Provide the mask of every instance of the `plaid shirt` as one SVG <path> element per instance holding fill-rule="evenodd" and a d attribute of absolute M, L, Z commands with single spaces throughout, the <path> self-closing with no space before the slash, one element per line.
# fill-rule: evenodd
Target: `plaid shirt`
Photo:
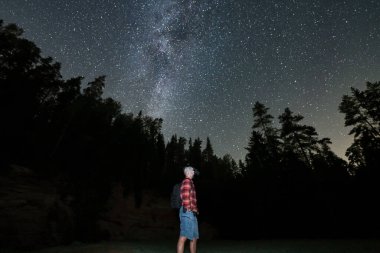
<path fill-rule="evenodd" d="M 196 195 L 196 191 L 192 180 L 188 178 L 186 178 L 182 181 L 181 190 L 181 194 L 180 194 L 182 201 L 182 206 L 186 208 L 188 210 L 198 213 L 197 202 Z"/>

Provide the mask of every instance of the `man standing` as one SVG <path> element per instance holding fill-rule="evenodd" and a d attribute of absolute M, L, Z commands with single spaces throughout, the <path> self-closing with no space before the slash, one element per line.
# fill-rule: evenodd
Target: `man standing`
<path fill-rule="evenodd" d="M 189 166 L 184 168 L 184 172 L 185 178 L 182 182 L 181 187 L 181 195 L 182 205 L 179 210 L 180 226 L 180 234 L 177 245 L 177 253 L 184 253 L 184 246 L 187 239 L 191 240 L 190 241 L 190 253 L 196 253 L 197 241 L 199 237 L 197 216 L 198 212 L 196 193 L 195 187 L 193 181 L 194 174 L 198 174 L 198 172 L 192 167 Z"/>

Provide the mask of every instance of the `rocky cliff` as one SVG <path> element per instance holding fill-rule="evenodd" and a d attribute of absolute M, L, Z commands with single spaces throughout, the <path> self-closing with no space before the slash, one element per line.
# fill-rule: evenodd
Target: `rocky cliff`
<path fill-rule="evenodd" d="M 16 248 L 35 248 L 70 243 L 75 240 L 75 214 L 71 206 L 73 199 L 70 195 L 63 196 L 58 193 L 57 182 L 53 180 L 42 179 L 38 177 L 29 169 L 14 165 L 9 174 L 0 176 L 0 246 Z M 136 208 L 133 194 L 123 195 L 124 190 L 121 184 L 116 184 L 108 201 L 106 213 L 100 215 L 97 224 L 97 228 L 104 238 L 111 240 L 146 239 L 170 239 L 177 238 L 179 231 L 179 223 L 177 211 L 170 208 L 169 196 L 165 197 L 151 191 L 143 192 L 141 206 Z M 200 231 L 202 238 L 212 238 L 216 236 L 216 231 L 211 226 L 204 222 L 200 222 Z"/>
<path fill-rule="evenodd" d="M 18 166 L 12 166 L 11 171 L 5 175 L 0 176 L 0 244 L 5 247 L 30 248 L 60 244 L 70 241 L 72 232 L 74 228 L 73 215 L 67 199 L 63 199 L 58 195 L 54 182 L 40 179 L 29 169 Z"/>

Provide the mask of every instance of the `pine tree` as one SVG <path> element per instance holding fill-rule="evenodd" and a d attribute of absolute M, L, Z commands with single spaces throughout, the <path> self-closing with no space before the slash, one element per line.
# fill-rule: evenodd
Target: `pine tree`
<path fill-rule="evenodd" d="M 304 117 L 300 115 L 293 115 L 293 112 L 288 108 L 286 108 L 283 114 L 279 115 L 279 119 L 282 126 L 281 131 L 281 137 L 284 143 L 284 152 L 287 153 L 292 152 L 290 153 L 298 154 L 310 168 L 312 167 L 311 156 L 313 151 L 317 150 L 316 144 L 318 140 L 317 138 L 317 134 L 314 127 L 300 124 L 299 123 Z"/>
<path fill-rule="evenodd" d="M 367 82 L 367 89 L 363 91 L 353 88 L 351 90 L 352 96 L 344 95 L 340 104 L 339 107 L 340 112 L 345 114 L 345 126 L 351 126 L 353 127 L 349 133 L 350 135 L 354 134 L 354 142 L 346 153 L 349 159 L 351 166 L 357 169 L 364 168 L 371 170 L 375 170 L 375 169 L 379 163 L 380 149 L 380 82 L 373 83 Z"/>

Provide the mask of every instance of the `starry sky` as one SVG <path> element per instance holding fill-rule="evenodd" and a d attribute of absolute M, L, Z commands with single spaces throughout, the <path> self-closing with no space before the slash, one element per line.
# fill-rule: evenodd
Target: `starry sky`
<path fill-rule="evenodd" d="M 167 140 L 174 134 L 193 139 L 199 137 L 205 141 L 209 137 L 217 155 L 231 154 L 234 159 L 244 159 L 253 122 L 252 107 L 257 100 L 270 108 L 269 113 L 275 117 L 274 124 L 278 125 L 278 116 L 287 108 L 305 117 L 302 123 L 315 126 L 320 138 L 329 137 L 332 141 L 331 149 L 343 159 L 345 151 L 352 141 L 352 137 L 348 136 L 349 128 L 344 127 L 344 115 L 337 110 L 343 95 L 350 94 L 350 87 L 365 89 L 365 82 L 380 81 L 380 1 L 376 0 L 308 0 L 265 1 L 249 0 L 9 0 L 0 0 L 0 18 L 6 23 L 16 23 L 25 30 L 24 36 L 37 44 L 44 56 L 51 56 L 62 65 L 62 74 L 65 79 L 83 75 L 86 83 L 101 75 L 107 75 L 104 96 L 113 98 L 121 103 L 125 112 L 137 113 L 141 111 L 150 116 L 164 118 L 163 132 Z"/>

